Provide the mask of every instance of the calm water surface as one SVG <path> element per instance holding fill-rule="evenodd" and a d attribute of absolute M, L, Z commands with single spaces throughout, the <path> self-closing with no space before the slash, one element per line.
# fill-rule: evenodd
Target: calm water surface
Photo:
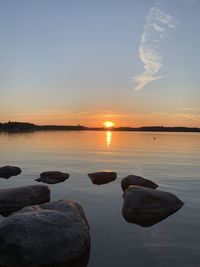
<path fill-rule="evenodd" d="M 0 133 L 0 165 L 15 165 L 22 168 L 22 173 L 18 176 L 6 180 L 0 179 L 1 188 L 37 184 L 34 180 L 41 172 L 55 170 L 70 172 L 70 178 L 63 183 L 50 185 L 52 193 L 52 200 L 65 199 L 73 199 L 79 202 L 83 207 L 90 224 L 92 243 L 88 267 L 132 267 L 136 266 L 149 267 L 177 267 L 181 266 L 194 267 L 200 266 L 200 134 L 190 133 L 157 133 L 123 132 L 82 132 L 65 131 L 61 132 L 41 132 L 12 134 Z M 160 190 L 170 191 L 178 196 L 185 204 L 182 209 L 165 220 L 151 227 L 143 228 L 137 225 L 127 223 L 122 217 L 121 210 L 123 204 L 120 183 L 121 179 L 129 174 L 136 174 L 151 179 L 160 185 Z M 99 186 L 93 185 L 87 176 L 87 173 L 99 170 L 109 170 L 118 172 L 118 177 L 116 181 L 109 184 Z"/>

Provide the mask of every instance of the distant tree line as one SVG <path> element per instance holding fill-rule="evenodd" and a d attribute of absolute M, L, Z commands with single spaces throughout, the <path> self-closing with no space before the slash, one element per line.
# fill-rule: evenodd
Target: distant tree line
<path fill-rule="evenodd" d="M 69 126 L 45 125 L 41 126 L 33 124 L 34 123 L 22 122 L 12 122 L 10 121 L 6 123 L 0 123 L 0 130 L 3 131 L 28 131 L 45 130 L 81 130 L 85 129 L 85 127 L 80 125 L 74 126 Z"/>
<path fill-rule="evenodd" d="M 138 131 L 155 132 L 200 132 L 200 128 L 190 127 L 172 127 L 156 126 L 147 126 L 145 127 L 132 128 L 130 127 L 120 127 L 116 129 L 119 131 Z"/>
<path fill-rule="evenodd" d="M 96 127 L 87 127 L 80 125 L 68 125 L 64 126 L 56 125 L 45 125 L 41 126 L 26 122 L 12 122 L 10 121 L 6 123 L 0 123 L 0 131 L 16 132 L 46 130 L 52 131 L 55 130 L 61 131 L 62 130 L 76 130 L 80 131 L 84 130 L 95 131 L 103 131 L 107 130 L 118 131 L 133 131 L 164 132 L 200 132 L 200 128 L 188 127 L 173 127 L 155 126 L 151 126 L 135 128 L 131 127 L 114 127 L 107 129 L 108 128 Z"/>
<path fill-rule="evenodd" d="M 10 121 L 6 123 L 0 123 L 0 130 L 11 131 L 28 131 L 37 130 L 38 126 L 35 125 L 31 123 L 21 122 L 12 122 Z"/>

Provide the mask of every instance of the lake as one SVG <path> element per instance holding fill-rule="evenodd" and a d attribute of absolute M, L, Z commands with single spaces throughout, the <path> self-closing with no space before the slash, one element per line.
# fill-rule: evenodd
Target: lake
<path fill-rule="evenodd" d="M 55 170 L 67 172 L 71 175 L 65 182 L 49 186 L 51 190 L 51 200 L 68 199 L 73 199 L 82 205 L 89 222 L 92 242 L 88 267 L 131 267 L 135 266 L 150 267 L 177 267 L 181 266 L 194 267 L 200 266 L 200 156 L 200 133 L 164 133 L 130 132 L 60 131 L 43 131 L 28 133 L 0 133 L 0 165 L 12 165 L 19 166 L 23 172 L 18 176 L 0 180 L 1 188 L 7 188 L 27 185 L 40 184 L 33 180 L 37 178 L 41 172 Z M 159 184 L 159 189 L 176 194 L 185 204 L 179 211 L 161 222 L 146 228 L 126 222 L 123 217 L 121 212 L 123 201 L 120 183 L 121 179 L 130 174 L 134 174 L 142 176 Z M 104 185 L 93 185 L 86 173 L 104 170 L 116 171 L 118 176 L 116 181 Z"/>

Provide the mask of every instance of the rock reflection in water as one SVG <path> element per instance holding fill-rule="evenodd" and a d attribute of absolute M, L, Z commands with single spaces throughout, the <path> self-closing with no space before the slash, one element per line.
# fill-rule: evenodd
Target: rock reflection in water
<path fill-rule="evenodd" d="M 64 263 L 57 263 L 49 265 L 31 265 L 27 266 L 27 265 L 20 264 L 20 266 L 18 265 L 12 265 L 4 263 L 4 265 L 0 265 L 0 267 L 87 267 L 89 263 L 90 253 L 90 249 L 89 249 L 78 259 L 73 261 L 69 261 Z"/>

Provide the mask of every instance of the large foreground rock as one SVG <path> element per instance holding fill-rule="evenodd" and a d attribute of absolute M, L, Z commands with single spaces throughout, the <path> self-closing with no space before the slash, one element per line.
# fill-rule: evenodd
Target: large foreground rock
<path fill-rule="evenodd" d="M 158 185 L 152 181 L 139 176 L 134 175 L 130 175 L 122 179 L 121 184 L 121 185 L 123 191 L 127 190 L 130 185 L 136 185 L 145 187 L 152 188 L 154 189 L 158 187 Z"/>
<path fill-rule="evenodd" d="M 19 210 L 24 207 L 30 205 L 35 205 L 50 201 L 50 191 L 48 187 L 44 185 L 33 185 L 31 186 L 27 186 L 15 188 L 5 189 L 0 189 L 0 214 L 4 215 L 6 216 L 15 211 Z"/>
<path fill-rule="evenodd" d="M 133 223 L 138 224 L 145 227 L 150 226 L 164 219 L 178 210 L 185 204 L 173 194 L 168 192 L 155 190 L 153 189 L 136 186 L 130 186 L 128 190 L 124 194 L 124 202 L 122 210 L 122 213 L 126 221 Z"/>
<path fill-rule="evenodd" d="M 57 171 L 51 171 L 49 172 L 44 172 L 40 174 L 40 178 L 36 179 L 36 181 L 45 183 L 50 184 L 54 184 L 58 183 L 63 182 L 67 179 L 69 178 L 69 174 L 68 173 L 64 173 Z"/>
<path fill-rule="evenodd" d="M 97 172 L 95 173 L 89 173 L 88 175 L 91 180 L 93 184 L 99 185 L 108 183 L 113 181 L 116 180 L 117 176 L 116 172 Z"/>
<path fill-rule="evenodd" d="M 20 266 L 37 266 L 55 264 L 56 267 L 57 264 L 78 259 L 78 258 L 90 248 L 90 240 L 89 227 L 82 207 L 77 203 L 71 200 L 63 200 L 44 204 L 38 206 L 34 206 L 26 207 L 4 219 L 0 223 L 0 264 L 7 266 L 19 265 Z"/>
<path fill-rule="evenodd" d="M 4 167 L 0 167 L 0 176 L 1 178 L 5 178 L 7 179 L 11 177 L 11 176 L 15 176 L 20 174 L 22 172 L 20 168 L 19 167 L 11 166 L 2 166 Z"/>

